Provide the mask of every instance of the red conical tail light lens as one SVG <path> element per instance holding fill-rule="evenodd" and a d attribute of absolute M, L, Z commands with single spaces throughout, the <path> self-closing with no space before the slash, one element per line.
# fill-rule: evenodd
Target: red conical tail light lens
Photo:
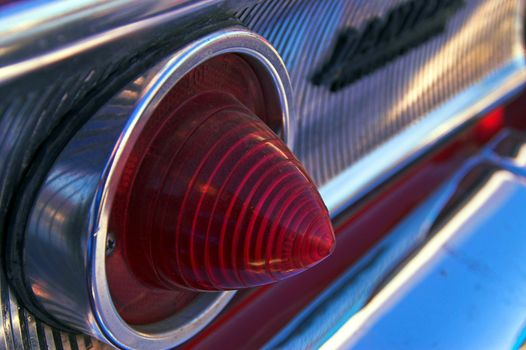
<path fill-rule="evenodd" d="M 330 255 L 334 245 L 334 236 L 328 213 L 316 189 L 299 162 L 282 141 L 263 121 L 266 116 L 265 102 L 257 76 L 249 64 L 240 56 L 226 55 L 208 61 L 186 76 L 163 100 L 134 146 L 126 167 L 112 211 L 111 226 L 117 242 L 117 250 L 107 258 L 108 276 L 113 295 L 127 296 L 122 283 L 112 283 L 112 259 L 127 266 L 125 270 L 130 274 L 129 280 L 145 289 L 154 289 L 191 297 L 191 290 L 229 290 L 266 284 L 297 274 Z"/>

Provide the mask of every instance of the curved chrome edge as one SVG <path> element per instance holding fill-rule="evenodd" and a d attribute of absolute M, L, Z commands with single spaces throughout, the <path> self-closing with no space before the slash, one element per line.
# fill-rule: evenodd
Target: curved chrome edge
<path fill-rule="evenodd" d="M 133 328 L 124 323 L 113 307 L 106 277 L 105 267 L 96 262 L 104 261 L 105 256 L 108 219 L 119 178 L 131 149 L 143 128 L 157 106 L 172 87 L 188 72 L 206 60 L 219 55 L 229 53 L 238 53 L 255 60 L 267 70 L 278 93 L 283 129 L 283 138 L 290 147 L 293 141 L 293 131 L 290 127 L 293 123 L 288 102 L 291 98 L 291 86 L 286 68 L 279 55 L 269 43 L 258 35 L 238 27 L 222 30 L 204 37 L 184 48 L 165 62 L 156 68 L 157 72 L 137 101 L 129 120 L 120 137 L 105 171 L 104 181 L 99 188 L 97 197 L 101 200 L 94 205 L 92 217 L 95 221 L 91 224 L 98 229 L 92 242 L 91 273 L 91 296 L 96 319 L 101 329 L 114 343 L 126 348 L 147 348 L 154 337 L 157 347 L 162 348 L 175 346 L 185 341 L 203 328 L 226 304 L 235 292 L 222 292 L 223 296 L 208 308 L 204 316 L 196 319 L 186 326 L 169 331 L 162 330 L 168 328 L 165 321 L 162 327 Z"/>
<path fill-rule="evenodd" d="M 368 192 L 406 166 L 430 149 L 436 143 L 452 134 L 466 123 L 479 117 L 514 94 L 523 87 L 526 81 L 526 62 L 521 49 L 518 48 L 516 58 L 475 85 L 467 89 L 414 125 L 382 144 L 369 154 L 357 162 L 324 185 L 319 189 L 332 217 L 337 216 L 346 208 L 353 204 Z"/>

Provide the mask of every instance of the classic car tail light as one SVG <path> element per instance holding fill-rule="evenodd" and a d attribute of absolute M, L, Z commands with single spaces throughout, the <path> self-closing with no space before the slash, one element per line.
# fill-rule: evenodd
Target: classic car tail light
<path fill-rule="evenodd" d="M 294 144 L 290 109 L 291 89 L 287 71 L 278 54 L 264 39 L 245 29 L 235 27 L 217 31 L 188 44 L 138 77 L 104 104 L 73 137 L 50 166 L 29 211 L 27 222 L 8 242 L 11 248 L 7 268 L 11 280 L 27 306 L 46 321 L 85 333 L 122 348 L 172 348 L 190 338 L 210 322 L 226 305 L 234 294 L 229 290 L 266 284 L 297 274 L 326 257 L 333 250 L 334 236 L 327 210 L 310 178 L 287 146 Z"/>
<path fill-rule="evenodd" d="M 111 211 L 109 230 L 116 246 L 106 260 L 108 278 L 113 297 L 121 316 L 133 323 L 152 322 L 166 317 L 192 300 L 195 290 L 228 290 L 267 284 L 301 272 L 329 255 L 334 246 L 334 235 L 327 211 L 317 191 L 300 163 L 281 140 L 263 121 L 268 113 L 258 77 L 247 61 L 238 55 L 231 54 L 216 57 L 200 65 L 185 76 L 161 101 L 136 141 L 125 165 Z M 157 296 L 154 303 L 150 302 L 152 294 Z"/>

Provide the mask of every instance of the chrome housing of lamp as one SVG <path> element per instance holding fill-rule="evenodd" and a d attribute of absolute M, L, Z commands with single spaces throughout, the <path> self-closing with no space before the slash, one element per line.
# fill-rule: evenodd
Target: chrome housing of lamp
<path fill-rule="evenodd" d="M 211 57 L 232 53 L 242 56 L 253 68 L 260 80 L 265 98 L 277 119 L 267 123 L 290 145 L 293 140 L 293 131 L 289 126 L 291 117 L 289 103 L 291 91 L 287 70 L 274 48 L 258 35 L 239 27 L 232 27 L 215 32 L 189 44 L 133 81 L 102 107 L 72 139 L 55 162 L 40 190 L 31 212 L 22 242 L 21 261 L 13 261 L 20 269 L 27 288 L 39 307 L 52 319 L 72 329 L 83 332 L 116 346 L 127 348 L 153 349 L 174 347 L 188 339 L 208 324 L 227 304 L 235 292 L 200 293 L 190 304 L 171 317 L 155 323 L 137 326 L 130 325 L 121 318 L 113 303 L 107 280 L 105 261 L 110 235 L 107 229 L 109 212 L 116 189 L 116 184 L 123 171 L 123 159 L 140 133 L 146 122 L 164 96 L 184 75 Z"/>

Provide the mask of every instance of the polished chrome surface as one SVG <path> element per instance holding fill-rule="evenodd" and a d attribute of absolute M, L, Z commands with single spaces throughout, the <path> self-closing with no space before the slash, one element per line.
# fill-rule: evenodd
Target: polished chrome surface
<path fill-rule="evenodd" d="M 126 324 L 117 313 L 113 305 L 106 277 L 105 264 L 108 216 L 119 180 L 135 140 L 162 98 L 186 73 L 213 56 L 235 52 L 247 58 L 260 74 L 269 107 L 276 110 L 281 132 L 286 140 L 293 140 L 292 133 L 288 127 L 290 120 L 288 102 L 291 92 L 287 72 L 279 56 L 269 44 L 253 33 L 241 28 L 230 28 L 213 33 L 186 46 L 168 59 L 138 78 L 105 105 L 79 132 L 66 147 L 49 173 L 33 207 L 26 234 L 23 259 L 26 278 L 36 300 L 48 313 L 69 326 L 124 348 L 156 349 L 173 347 L 188 339 L 211 321 L 233 296 L 233 292 L 202 293 L 196 301 L 172 317 L 159 323 L 137 327 Z"/>
<path fill-rule="evenodd" d="M 268 39 L 281 54 L 289 70 L 295 94 L 294 99 L 298 122 L 294 150 L 318 185 L 330 211 L 336 215 L 371 189 L 417 157 L 440 139 L 445 137 L 466 121 L 478 115 L 504 96 L 508 96 L 526 80 L 522 42 L 522 3 L 515 0 L 465 0 L 463 5 L 448 22 L 444 33 L 433 38 L 338 92 L 332 92 L 325 88 L 312 85 L 310 78 L 330 52 L 337 34 L 345 27 L 359 28 L 374 16 L 382 16 L 402 1 L 319 0 L 301 1 L 269 0 L 239 14 L 242 21 Z"/>
<path fill-rule="evenodd" d="M 525 220 L 522 212 L 526 202 L 526 178 L 523 165 L 518 165 L 526 145 L 526 134 L 507 130 L 496 137 L 490 145 L 477 156 L 469 160 L 457 174 L 402 222 L 381 242 L 321 295 L 268 344 L 266 348 L 393 348 L 433 348 L 442 349 L 461 348 L 517 348 L 524 339 L 526 308 L 526 285 Z M 390 278 L 393 269 L 397 272 Z"/>
<path fill-rule="evenodd" d="M 2 294 L 0 300 L 0 305 L 2 312 L 2 330 L 0 333 L 0 349 L 67 349 L 94 350 L 111 349 L 109 346 L 85 335 L 67 333 L 56 330 L 37 319 L 26 310 L 20 307 L 14 294 L 7 286 L 7 282 L 2 274 L 0 277 L 0 290 Z"/>
<path fill-rule="evenodd" d="M 470 199 L 436 235 L 370 302 L 367 306 L 325 343 L 325 349 L 346 348 L 364 349 L 390 347 L 448 349 L 455 348 L 477 348 L 510 349 L 515 348 L 523 330 L 526 311 L 526 279 L 524 275 L 526 235 L 523 209 L 526 203 L 526 182 L 509 172 L 501 170 L 494 173 L 481 190 Z"/>
<path fill-rule="evenodd" d="M 526 136 L 524 133 L 512 130 L 506 130 L 493 140 L 488 150 L 488 156 L 492 158 L 494 161 L 499 163 L 503 167 L 509 169 L 514 172 L 522 174 L 526 177 Z"/>

